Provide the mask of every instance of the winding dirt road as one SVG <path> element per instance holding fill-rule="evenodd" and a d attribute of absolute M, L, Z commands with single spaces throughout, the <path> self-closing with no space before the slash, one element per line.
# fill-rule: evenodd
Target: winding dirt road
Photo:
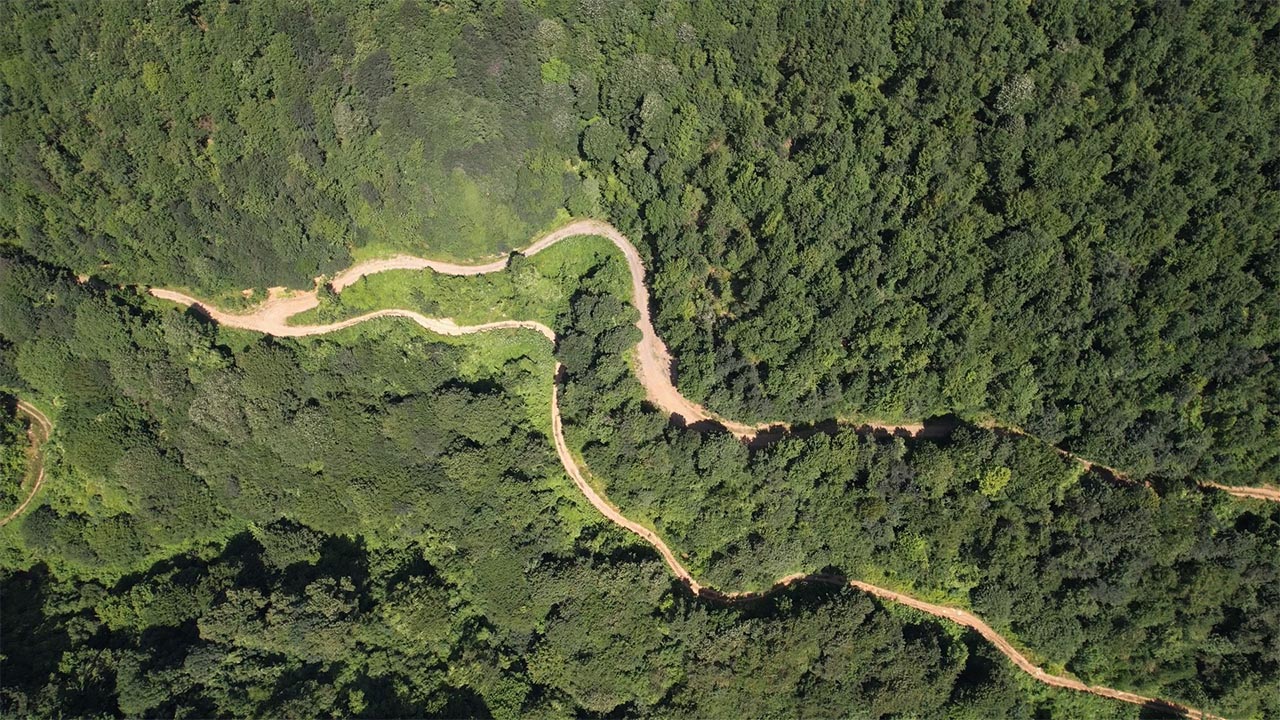
<path fill-rule="evenodd" d="M 684 425 L 706 422 L 716 423 L 744 441 L 781 436 L 791 429 L 791 423 L 780 421 L 746 424 L 721 416 L 686 398 L 674 385 L 671 354 L 652 326 L 644 263 L 633 243 L 611 224 L 591 219 L 578 219 L 538 239 L 520 253 L 529 257 L 569 238 L 588 235 L 604 237 L 614 244 L 625 257 L 631 279 L 632 301 L 640 316 L 637 326 L 643 335 L 636 348 L 636 370 L 649 402 L 667 414 L 679 417 Z M 404 317 L 432 332 L 447 335 L 462 335 L 499 329 L 520 328 L 535 330 L 555 343 L 554 331 L 535 321 L 509 320 L 462 327 L 449 318 L 429 318 L 410 310 L 390 309 L 371 312 L 336 323 L 313 325 L 292 325 L 287 321 L 296 315 L 318 307 L 322 276 L 311 291 L 291 291 L 279 287 L 269 289 L 268 300 L 249 313 L 229 313 L 191 296 L 173 290 L 150 289 L 152 296 L 188 306 L 196 306 L 222 325 L 278 336 L 296 337 L 328 333 L 381 317 Z M 467 265 L 403 255 L 361 262 L 335 275 L 328 285 L 337 293 L 366 276 L 388 271 L 429 269 L 444 275 L 471 276 L 503 271 L 509 262 L 507 257 L 480 264 Z M 895 424 L 864 420 L 850 423 L 863 432 L 912 437 L 926 436 L 930 430 L 922 423 Z M 1220 490 L 1236 497 L 1280 502 L 1280 488 L 1228 486 L 1203 482 L 1201 486 Z M 1122 472 L 1055 447 L 1060 454 L 1081 464 L 1087 469 L 1096 467 L 1109 472 L 1118 479 L 1128 480 Z M 1026 436 L 1023 430 L 984 423 L 984 427 Z"/>
<path fill-rule="evenodd" d="M 1007 640 L 977 616 L 964 610 L 929 603 L 898 592 L 856 580 L 831 575 L 797 573 L 777 580 L 770 591 L 800 582 L 817 582 L 836 585 L 844 584 L 882 599 L 908 606 L 933 616 L 951 621 L 974 630 L 991 643 L 1020 669 L 1042 683 L 1055 687 L 1079 691 L 1146 707 L 1177 711 L 1189 717 L 1223 719 L 1194 709 L 1154 698 L 1102 686 L 1090 686 L 1074 678 L 1051 674 L 1033 663 Z M 659 536 L 648 528 L 627 518 L 588 482 L 583 468 L 570 450 L 564 435 L 558 403 L 558 382 L 552 382 L 552 427 L 555 449 L 564 469 L 578 488 L 593 506 L 610 521 L 635 534 L 656 549 L 674 575 L 688 586 L 695 594 L 713 599 L 731 601 L 760 597 L 768 593 L 748 592 L 724 592 L 700 584 Z M 557 362 L 556 377 L 560 375 L 560 366 Z"/>
<path fill-rule="evenodd" d="M 20 399 L 17 403 L 18 412 L 27 416 L 32 421 L 27 433 L 30 444 L 28 452 L 29 470 L 22 484 L 30 484 L 30 490 L 26 498 L 7 516 L 0 521 L 0 526 L 6 525 L 21 514 L 33 500 L 43 484 L 45 476 L 42 448 L 52 434 L 52 423 L 38 408 Z"/>
<path fill-rule="evenodd" d="M 718 423 L 740 438 L 749 440 L 764 432 L 788 427 L 786 423 L 743 424 L 722 417 L 685 398 L 673 384 L 670 354 L 652 326 L 643 261 L 629 240 L 609 224 L 592 220 L 578 220 L 536 241 L 522 252 L 530 256 L 572 236 L 595 235 L 609 239 L 625 256 L 632 280 L 632 300 L 639 312 L 642 338 L 637 348 L 637 374 L 650 402 L 670 415 L 679 415 L 686 424 L 707 421 Z M 152 288 L 151 295 L 187 306 L 197 306 L 217 322 L 225 326 L 288 337 L 318 335 L 341 330 L 378 317 L 408 318 L 430 331 L 446 335 L 461 335 L 501 329 L 531 329 L 556 342 L 554 331 L 539 322 L 510 320 L 463 327 L 449 318 L 429 318 L 412 311 L 397 309 L 380 310 L 331 324 L 290 326 L 287 319 L 318 306 L 318 289 L 323 279 L 318 277 L 316 290 L 290 293 L 280 288 L 272 288 L 268 301 L 250 313 L 228 313 L 183 293 Z M 798 573 L 778 580 L 774 589 L 802 581 L 845 584 L 885 600 L 910 606 L 922 612 L 963 625 L 982 635 L 1023 671 L 1042 683 L 1145 706 L 1176 710 L 1193 717 L 1212 718 L 1216 716 L 1133 693 L 1083 683 L 1077 679 L 1050 674 L 1037 666 L 980 618 L 964 610 L 931 604 L 895 591 L 859 581 L 827 575 Z M 720 591 L 700 584 L 654 531 L 626 517 L 589 483 L 585 469 L 574 457 L 565 439 L 558 402 L 558 381 L 552 380 L 552 431 L 556 452 L 568 476 L 593 506 L 610 521 L 636 535 L 655 548 L 673 573 L 699 596 L 728 601 L 757 597 L 763 593 Z M 506 258 L 479 265 L 461 265 L 403 255 L 360 263 L 334 277 L 329 286 L 338 292 L 365 276 L 390 270 L 427 269 L 449 275 L 474 275 L 500 271 L 508 264 Z M 864 428 L 894 434 L 919 435 L 925 430 L 922 425 L 861 424 Z M 1280 500 L 1265 490 L 1260 493 L 1265 499 Z M 1230 492 L 1242 488 L 1221 488 Z"/>
<path fill-rule="evenodd" d="M 643 335 L 636 348 L 637 374 L 650 402 L 667 414 L 679 416 L 685 424 L 708 422 L 719 424 L 739 438 L 750 440 L 762 432 L 788 428 L 787 422 L 742 423 L 717 415 L 682 395 L 673 383 L 671 354 L 653 327 L 649 309 L 650 303 L 643 260 L 630 240 L 610 224 L 580 218 L 542 237 L 520 252 L 526 256 L 532 256 L 564 240 L 579 236 L 599 236 L 610 240 L 625 257 L 631 279 L 632 301 L 640 316 L 637 326 Z M 316 289 L 304 292 L 272 287 L 267 301 L 249 313 L 229 313 L 183 293 L 162 289 L 149 290 L 153 296 L 182 304 L 198 306 L 214 320 L 224 325 L 273 335 L 294 337 L 327 333 L 377 317 L 395 316 L 409 318 L 431 331 L 454 335 L 506 327 L 522 327 L 536 330 L 554 341 L 554 336 L 546 326 L 529 321 L 508 321 L 477 326 L 459 326 L 451 320 L 427 318 L 407 310 L 385 310 L 367 314 L 338 323 L 322 325 L 289 325 L 289 318 L 319 306 L 318 289 L 324 278 L 317 278 Z M 445 275 L 470 276 L 502 271 L 507 266 L 507 257 L 477 265 L 463 265 L 398 254 L 393 257 L 362 262 L 336 275 L 329 284 L 336 293 L 366 276 L 391 270 L 429 269 Z M 924 425 L 863 422 L 859 426 L 884 433 L 914 436 L 924 431 Z"/>

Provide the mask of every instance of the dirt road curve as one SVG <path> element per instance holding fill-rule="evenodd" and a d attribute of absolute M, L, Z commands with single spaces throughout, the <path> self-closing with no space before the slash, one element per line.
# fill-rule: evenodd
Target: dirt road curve
<path fill-rule="evenodd" d="M 680 416 L 686 424 L 710 421 L 721 425 L 740 438 L 751 439 L 763 430 L 788 426 L 785 422 L 746 424 L 722 417 L 683 396 L 672 382 L 672 356 L 652 325 L 644 263 L 634 245 L 614 227 L 601 221 L 582 219 L 570 223 L 536 241 L 521 252 L 529 257 L 571 237 L 591 235 L 607 238 L 622 252 L 630 272 L 633 303 L 641 315 L 638 324 L 642 338 L 636 349 L 639 379 L 650 402 L 668 414 Z M 161 289 L 151 289 L 151 295 L 185 305 L 198 305 L 220 324 L 280 336 L 299 336 L 321 334 L 353 325 L 367 319 L 391 315 L 409 318 L 431 330 L 451 335 L 503 327 L 524 327 L 534 329 L 554 339 L 547 327 L 524 321 L 478 326 L 465 330 L 448 319 L 430 319 L 408 311 L 380 311 L 332 325 L 293 326 L 288 323 L 289 318 L 319 306 L 317 289 L 304 292 L 272 288 L 267 301 L 248 314 L 228 313 L 183 293 Z M 328 284 L 338 292 L 366 276 L 391 270 L 430 269 L 441 274 L 467 276 L 502 271 L 507 265 L 506 257 L 484 264 L 464 265 L 402 255 L 362 262 L 336 275 Z M 894 434 L 917 435 L 925 429 L 921 424 L 898 425 L 874 422 L 862 422 L 868 429 Z"/>
<path fill-rule="evenodd" d="M 450 318 L 430 318 L 413 311 L 398 309 L 390 309 L 375 311 L 339 322 L 319 325 L 288 325 L 284 319 L 301 311 L 295 310 L 283 316 L 278 315 L 280 304 L 269 307 L 271 300 L 252 315 L 226 313 L 184 294 L 166 290 L 154 289 L 150 292 L 155 296 L 186 306 L 194 305 L 205 311 L 213 320 L 225 326 L 254 331 L 281 337 L 298 337 L 324 334 L 348 328 L 373 319 L 385 317 L 397 317 L 409 319 L 432 332 L 443 335 L 456 336 L 502 329 L 528 329 L 536 331 L 555 343 L 555 334 L 549 327 L 534 321 L 500 321 L 471 326 L 459 326 Z M 292 308 L 302 306 L 297 298 L 288 298 L 282 302 Z"/>
<path fill-rule="evenodd" d="M 593 506 L 610 521 L 639 536 L 657 550 L 674 574 L 696 593 L 701 594 L 706 590 L 678 560 L 666 544 L 655 532 L 627 518 L 604 497 L 598 493 L 587 481 L 583 472 L 569 449 L 563 433 L 562 422 L 558 404 L 558 383 L 552 382 L 552 426 L 554 445 L 558 456 L 566 472 L 578 488 Z M 560 364 L 556 364 L 556 376 L 560 374 Z"/>
<path fill-rule="evenodd" d="M 1230 486 L 1213 483 L 1202 483 L 1202 485 L 1220 490 L 1236 497 L 1280 502 L 1280 488 L 1264 486 L 1245 487 L 1239 486 Z"/>
<path fill-rule="evenodd" d="M 671 356 L 652 326 L 643 263 L 631 242 L 613 227 L 599 221 L 578 220 L 542 238 L 523 251 L 529 256 L 567 238 L 579 235 L 597 235 L 610 239 L 624 254 L 631 274 L 634 305 L 639 309 L 642 338 L 637 348 L 637 372 L 651 403 L 669 414 L 679 414 L 686 422 L 709 421 L 719 423 L 739 437 L 750 439 L 767 428 L 785 427 L 785 423 L 742 424 L 721 417 L 688 400 L 675 388 L 671 374 Z M 533 321 L 504 321 L 464 327 L 447 318 L 428 318 L 416 312 L 396 309 L 380 310 L 332 324 L 295 326 L 287 323 L 288 318 L 318 305 L 318 291 L 290 293 L 278 288 L 272 289 L 268 301 L 249 314 L 228 313 L 179 292 L 152 288 L 151 295 L 184 305 L 201 307 L 214 321 L 227 326 L 281 336 L 317 335 L 340 330 L 377 317 L 404 317 L 431 331 L 450 336 L 508 328 L 534 329 L 555 343 L 555 334 L 549 327 Z M 1020 669 L 1046 684 L 1142 705 L 1176 709 L 1194 717 L 1211 718 L 1215 716 L 1124 691 L 1088 685 L 1072 678 L 1050 674 L 1039 668 L 978 617 L 964 610 L 931 604 L 894 591 L 858 581 L 821 575 L 794 574 L 778 580 L 775 587 L 801 582 L 846 582 L 854 588 L 972 628 L 993 644 Z M 556 381 L 552 382 L 552 427 L 555 450 L 567 474 L 592 505 L 610 521 L 635 534 L 655 548 L 675 575 L 699 595 L 725 600 L 744 599 L 760 594 L 749 592 L 725 592 L 701 585 L 655 532 L 627 518 L 587 481 L 586 473 L 573 456 L 564 437 Z M 444 274 L 473 275 L 502 270 L 506 264 L 505 259 L 479 265 L 460 265 L 404 256 L 360 263 L 335 277 L 330 286 L 339 291 L 367 275 L 394 269 L 430 269 Z M 924 428 L 918 425 L 863 424 L 868 428 L 899 434 L 918 435 Z M 1246 488 L 1222 488 L 1239 495 Z M 1265 499 L 1280 499 L 1262 489 Z"/>
<path fill-rule="evenodd" d="M 1143 706 L 1162 707 L 1179 711 L 1191 717 L 1212 718 L 1216 716 L 1137 694 L 1100 686 L 1090 686 L 1076 679 L 1050 674 L 1034 664 L 980 618 L 966 611 L 928 603 L 900 593 L 859 581 L 823 575 L 809 575 L 798 573 L 780 579 L 773 586 L 777 588 L 804 581 L 847 584 L 882 599 L 906 605 L 923 612 L 973 629 L 994 645 L 1019 668 L 1037 680 L 1052 686 L 1085 692 Z M 753 592 L 723 592 L 701 585 L 655 532 L 627 518 L 588 482 L 583 470 L 571 452 L 564 436 L 558 402 L 558 384 L 552 383 L 552 420 L 553 440 L 558 457 L 573 482 L 595 508 L 612 522 L 639 536 L 657 550 L 673 573 L 696 594 L 722 600 L 744 599 L 761 595 Z M 557 363 L 556 376 L 561 367 Z"/>
<path fill-rule="evenodd" d="M 850 579 L 851 586 L 880 598 L 903 604 L 932 615 L 949 620 L 973 629 L 994 645 L 1019 668 L 1039 681 L 1055 687 L 1080 691 L 1143 706 L 1162 707 L 1179 711 L 1190 717 L 1221 719 L 1216 716 L 1183 706 L 1136 694 L 1100 686 L 1090 686 L 1076 679 L 1047 673 L 1025 657 L 1002 636 L 973 614 L 963 610 L 932 604 L 895 592 Z"/>
<path fill-rule="evenodd" d="M 21 514 L 33 500 L 43 484 L 45 476 L 42 447 L 48 440 L 52 432 L 52 424 L 40 410 L 29 403 L 19 400 L 17 404 L 18 412 L 27 416 L 31 422 L 28 432 L 30 447 L 28 451 L 29 471 L 22 485 L 30 485 L 30 490 L 27 496 L 18 507 L 0 521 L 0 526 L 5 525 Z"/>

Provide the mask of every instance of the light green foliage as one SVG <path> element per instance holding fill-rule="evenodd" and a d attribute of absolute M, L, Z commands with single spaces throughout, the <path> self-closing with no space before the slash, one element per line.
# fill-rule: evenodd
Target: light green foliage
<path fill-rule="evenodd" d="M 541 65 L 541 75 L 544 83 L 553 84 L 567 84 L 569 80 L 572 70 L 569 65 L 559 58 L 552 58 Z"/>
<path fill-rule="evenodd" d="M 572 95 L 530 91 L 540 80 L 530 40 L 503 46 L 468 40 L 475 22 L 467 13 L 433 11 L 407 2 L 362 10 L 324 3 L 306 9 L 293 3 L 127 6 L 102 1 L 75 7 L 37 7 L 21 2 L 0 7 L 6 104 L 23 112 L 6 114 L 3 157 L 15 180 L 5 186 L 2 229 L 61 265 L 126 281 L 189 286 L 205 292 L 283 284 L 306 286 L 314 275 L 347 265 L 352 249 L 373 241 L 384 247 L 465 259 L 509 249 L 554 220 L 580 180 L 567 165 L 576 152 L 576 127 L 536 118 L 569 118 Z M 564 84 L 570 67 L 559 60 L 548 62 L 551 82 Z M 527 15 L 513 10 L 505 36 L 519 37 Z M 56 118 L 57 132 L 41 118 Z"/>
<path fill-rule="evenodd" d="M 505 271 L 475 276 L 451 276 L 416 270 L 390 271 L 367 276 L 336 295 L 326 294 L 320 307 L 291 320 L 296 324 L 338 320 L 385 308 L 411 309 L 430 317 L 450 318 L 463 325 L 513 319 L 537 321 L 554 328 L 559 318 L 568 312 L 570 297 L 584 288 L 596 288 L 622 299 L 629 299 L 631 290 L 629 275 L 620 253 L 608 240 L 596 237 L 581 237 L 564 241 L 531 257 L 512 254 Z"/>
<path fill-rule="evenodd" d="M 979 489 L 982 494 L 988 497 L 995 497 L 1006 487 L 1012 478 L 1012 473 L 1009 468 L 1001 466 L 990 469 L 984 472 L 979 481 Z"/>

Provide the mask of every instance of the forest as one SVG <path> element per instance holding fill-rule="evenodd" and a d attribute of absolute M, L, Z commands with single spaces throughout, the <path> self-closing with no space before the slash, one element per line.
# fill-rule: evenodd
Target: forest
<path fill-rule="evenodd" d="M 655 529 L 699 578 L 716 587 L 759 590 L 792 573 L 835 573 L 977 611 L 988 623 L 1091 684 L 1130 688 L 1231 717 L 1269 717 L 1280 711 L 1275 690 L 1280 668 L 1280 505 L 1240 501 L 1222 493 L 1169 479 L 1147 485 L 1119 481 L 1104 472 L 1087 470 L 1034 439 L 963 425 L 943 441 L 880 438 L 851 431 L 789 436 L 752 448 L 726 432 L 679 429 L 644 404 L 644 394 L 620 352 L 638 340 L 631 309 L 611 295 L 583 292 L 563 318 L 559 350 L 565 385 L 560 404 L 568 435 L 603 490 L 632 517 Z"/>
<path fill-rule="evenodd" d="M 912 712 L 978 718 L 1009 710 L 1020 715 L 1134 717 L 1137 709 L 1066 691 L 1050 690 L 1019 673 L 978 636 L 849 590 L 803 585 L 748 605 L 728 607 L 690 596 L 646 546 L 602 519 L 564 478 L 545 434 L 550 348 L 540 336 L 526 344 L 522 333 L 451 343 L 390 320 L 318 339 L 279 341 L 217 327 L 123 289 L 87 283 L 18 254 L 0 259 L 0 366 L 9 389 L 58 401 L 48 469 L 56 478 L 36 509 L 1 531 L 0 704 L 6 714 L 46 716 L 488 716 L 796 714 L 842 717 L 849 706 L 878 717 Z"/>
<path fill-rule="evenodd" d="M 26 444 L 26 425 L 16 416 L 12 403 L 6 401 L 0 411 L 0 451 L 0 509 L 6 511 L 17 506 L 20 501 L 19 484 L 26 474 L 28 462 L 24 448 Z"/>
<path fill-rule="evenodd" d="M 1280 485 L 1280 4 L 1255 0 L 867 3 L 629 0 L 442 2 L 18 0 L 0 8 L 0 394 L 37 403 L 56 425 L 44 454 L 50 480 L 32 507 L 0 531 L 0 713 L 18 715 L 682 716 L 779 715 L 1133 717 L 1142 710 L 1035 684 L 975 634 L 855 592 L 803 584 L 736 606 L 691 596 L 644 543 L 605 522 L 566 479 L 548 439 L 551 365 L 563 362 L 561 401 L 569 441 L 613 503 L 658 533 L 713 586 L 757 590 L 792 572 L 835 572 L 975 611 L 1047 668 L 1235 717 L 1280 716 L 1280 510 L 1201 489 L 1197 482 Z M 451 340 L 387 319 L 321 338 L 286 340 L 229 330 L 145 296 L 145 287 L 181 287 L 230 306 L 275 285 L 304 288 L 358 260 L 399 252 L 461 260 L 501 256 L 575 216 L 606 219 L 635 240 L 648 268 L 655 325 L 677 359 L 677 383 L 687 396 L 731 418 L 814 423 L 808 430 L 751 448 L 712 428 L 680 428 L 646 406 L 626 358 L 636 339 L 617 255 L 601 241 L 556 248 L 484 279 L 387 274 L 326 298 L 316 314 L 330 319 L 390 305 L 461 318 L 528 317 L 554 326 L 558 344 L 519 330 Z M 13 509 L 26 465 L 24 422 L 0 417 L 0 511 Z M 875 437 L 828 425 L 940 418 L 958 429 L 937 441 Z M 1119 469 L 1134 483 L 1063 460 L 1050 445 Z"/>
<path fill-rule="evenodd" d="M 192 287 L 208 295 L 281 284 L 300 288 L 358 258 L 402 249 L 433 257 L 479 257 L 511 249 L 568 216 L 602 216 L 638 240 L 652 270 L 656 325 L 678 358 L 681 390 L 725 414 L 745 419 L 922 418 L 951 415 L 1016 427 L 1138 477 L 1179 475 L 1243 485 L 1280 481 L 1280 321 L 1277 258 L 1280 218 L 1280 5 L 1257 1 L 1096 2 L 817 3 L 553 0 L 460 7 L 407 2 L 361 7 L 325 2 L 158 2 L 145 5 L 64 1 L 0 6 L 0 171 L 13 180 L 0 189 L 0 232 L 41 260 L 115 282 Z"/>

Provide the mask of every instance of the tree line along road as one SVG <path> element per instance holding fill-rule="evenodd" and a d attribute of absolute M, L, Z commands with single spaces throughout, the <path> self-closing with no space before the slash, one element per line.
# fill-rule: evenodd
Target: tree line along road
<path fill-rule="evenodd" d="M 633 243 L 610 224 L 580 218 L 544 236 L 520 252 L 528 257 L 571 237 L 590 235 L 607 238 L 622 252 L 628 267 L 641 337 L 636 350 L 636 374 L 652 404 L 669 415 L 680 415 L 688 423 L 716 423 L 746 442 L 766 431 L 787 430 L 787 422 L 748 424 L 725 418 L 684 397 L 676 388 L 671 373 L 672 357 L 651 323 L 644 264 Z M 301 293 L 272 288 L 267 301 L 249 313 L 229 313 L 183 293 L 164 289 L 150 289 L 152 296 L 187 306 L 197 306 L 218 324 L 278 336 L 296 337 L 329 334 L 380 317 L 400 317 L 413 321 L 429 331 L 446 335 L 461 335 L 503 329 L 530 329 L 555 342 L 555 331 L 538 321 L 508 320 L 476 325 L 460 325 L 450 318 L 430 318 L 405 309 L 381 309 L 336 323 L 309 325 L 290 325 L 289 318 L 318 306 L 321 278 L 317 278 L 316 288 Z M 864 592 L 973 629 L 998 648 L 1017 667 L 1042 683 L 1145 706 L 1175 710 L 1194 717 L 1215 717 L 1199 711 L 1121 690 L 1086 684 L 1069 677 L 1050 674 L 1032 662 L 1001 635 L 969 611 L 932 604 L 901 593 L 848 578 L 798 573 L 777 580 L 775 588 L 798 582 L 845 583 Z M 613 523 L 640 537 L 657 551 L 674 574 L 697 595 L 728 602 L 756 597 L 758 593 L 723 591 L 700 584 L 655 531 L 627 518 L 588 481 L 588 471 L 574 456 L 565 440 L 558 402 L 558 384 L 552 380 L 552 425 L 555 450 L 568 476 L 593 507 Z M 470 266 L 403 255 L 360 263 L 336 275 L 328 284 L 336 293 L 367 275 L 393 270 L 428 269 L 442 274 L 467 276 L 502 271 L 508 262 L 505 258 Z M 1280 501 L 1280 490 L 1207 485 L 1244 498 Z M 919 437 L 924 425 L 864 422 L 860 428 Z M 1088 467 L 1095 463 L 1058 450 Z M 1124 474 L 1111 470 L 1121 480 Z"/>

